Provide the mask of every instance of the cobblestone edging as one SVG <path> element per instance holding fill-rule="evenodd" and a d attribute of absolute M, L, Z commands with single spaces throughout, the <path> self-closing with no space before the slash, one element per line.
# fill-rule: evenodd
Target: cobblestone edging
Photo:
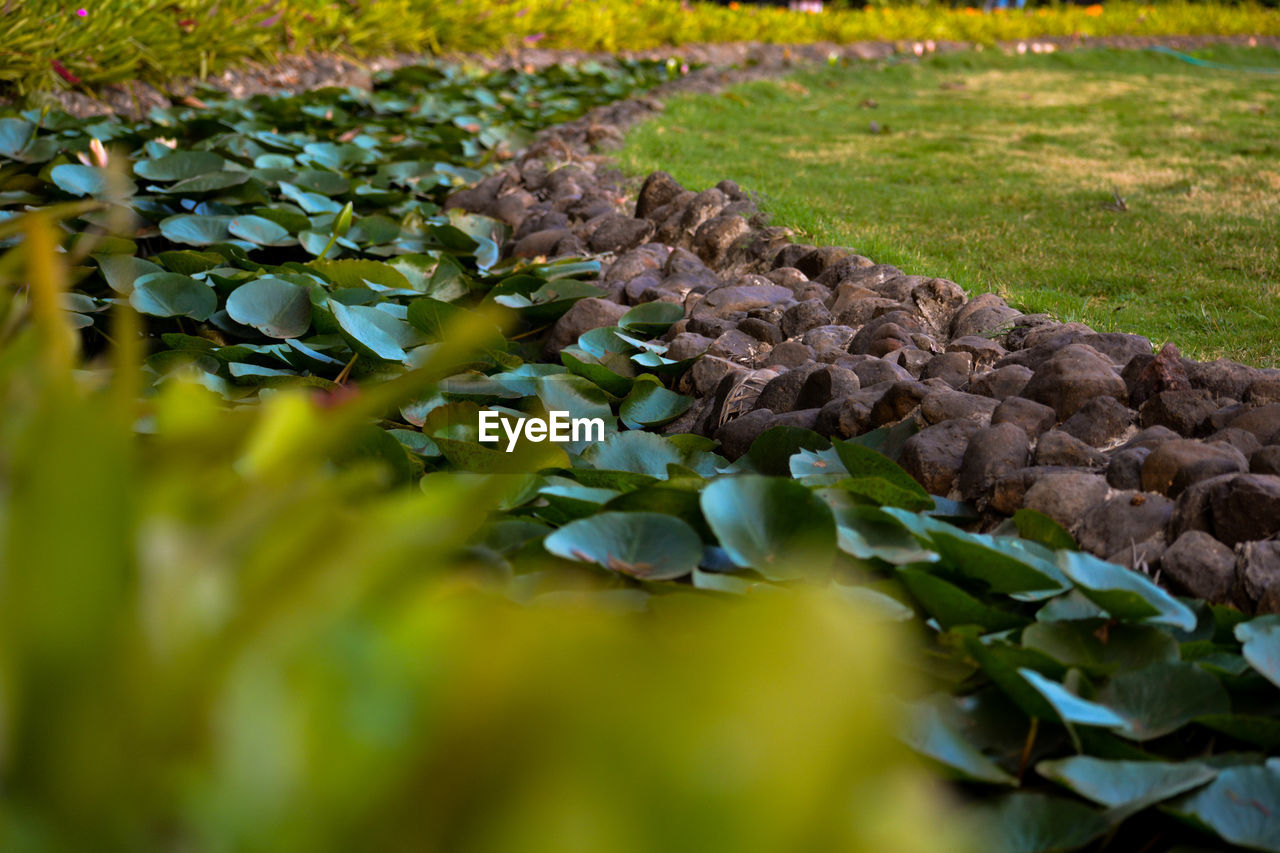
<path fill-rule="evenodd" d="M 769 226 L 748 195 L 729 180 L 702 191 L 687 190 L 661 171 L 649 176 L 637 191 L 592 149 L 619 141 L 625 126 L 662 108 L 652 95 L 599 108 L 582 119 L 544 132 L 516 160 L 475 187 L 453 194 L 447 205 L 491 215 L 513 227 L 506 253 L 530 257 L 593 253 L 604 256 L 607 298 L 581 300 L 554 325 L 545 342 L 549 358 L 590 328 L 613 324 L 629 306 L 655 300 L 684 304 L 687 314 L 668 334 L 671 358 L 700 357 L 678 383 L 696 402 L 667 432 L 691 431 L 717 438 L 730 459 L 742 454 L 758 434 L 775 425 L 794 425 L 845 438 L 911 417 L 922 429 L 905 444 L 899 462 L 932 493 L 969 501 L 982 512 L 984 530 L 1024 506 L 1044 512 L 1068 528 L 1086 551 L 1151 573 L 1176 592 L 1260 612 L 1280 611 L 1280 370 L 1183 359 L 1172 344 L 1155 354 L 1148 339 L 1021 313 L 990 293 L 970 298 L 953 281 L 910 275 L 844 248 L 792 244 L 785 229 Z M 657 93 L 717 85 L 769 72 L 758 67 L 675 82 Z"/>

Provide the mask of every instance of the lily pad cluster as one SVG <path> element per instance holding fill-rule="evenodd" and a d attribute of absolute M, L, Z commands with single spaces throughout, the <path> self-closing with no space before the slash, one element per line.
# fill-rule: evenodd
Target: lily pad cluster
<path fill-rule="evenodd" d="M 620 432 L 558 467 L 523 477 L 511 490 L 505 514 L 491 526 L 484 543 L 521 574 L 539 545 L 558 562 L 586 565 L 640 598 L 690 586 L 720 595 L 782 594 L 797 584 L 818 584 L 859 601 L 918 635 L 926 656 L 903 664 L 917 671 L 921 693 L 903 697 L 904 741 L 981 803 L 991 851 L 1083 850 L 1107 838 L 1119 849 L 1138 849 L 1157 836 L 1260 850 L 1280 850 L 1280 824 L 1271 817 L 1280 801 L 1280 761 L 1270 757 L 1280 745 L 1280 618 L 1248 618 L 1236 611 L 1170 595 L 1150 578 L 1077 550 L 1069 534 L 1049 518 L 1026 509 L 991 534 L 965 532 L 968 507 L 928 495 L 890 458 L 912 428 L 886 428 L 852 441 L 832 441 L 798 428 L 776 427 L 759 437 L 748 455 L 731 466 L 699 437 Z M 556 569 L 544 567 L 522 582 Z"/>

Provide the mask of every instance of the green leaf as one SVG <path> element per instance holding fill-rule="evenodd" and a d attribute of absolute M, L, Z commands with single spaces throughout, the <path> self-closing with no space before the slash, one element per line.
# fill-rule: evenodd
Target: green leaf
<path fill-rule="evenodd" d="M 187 276 L 174 273 L 161 272 L 144 275 L 136 279 L 129 300 L 131 305 L 141 313 L 162 317 L 172 317 L 183 316 L 202 321 L 208 320 L 217 308 L 217 296 L 211 287 Z"/>
<path fill-rule="evenodd" d="M 1152 740 L 1175 731 L 1199 717 L 1224 713 L 1230 710 L 1231 703 L 1227 693 L 1217 679 L 1197 665 L 1189 662 L 1155 663 L 1141 669 L 1119 673 L 1097 691 L 1097 701 L 1122 716 L 1126 724 L 1117 733 L 1131 740 L 1142 741 Z"/>
<path fill-rule="evenodd" d="M 411 284 L 404 274 L 389 264 L 370 260 L 345 259 L 347 260 L 315 260 L 306 265 L 321 273 L 338 287 L 349 288 L 366 288 L 369 282 L 398 290 L 412 290 Z"/>
<path fill-rule="evenodd" d="M 1189 631 L 1194 630 L 1197 620 L 1192 610 L 1140 574 L 1081 552 L 1060 551 L 1058 555 L 1058 566 L 1083 594 L 1114 617 L 1121 619 L 1143 620 Z"/>
<path fill-rule="evenodd" d="M 141 276 L 165 271 L 162 267 L 154 263 L 129 255 L 110 254 L 112 255 L 94 255 L 104 278 L 113 290 L 125 296 L 132 292 L 135 281 Z"/>
<path fill-rule="evenodd" d="M 77 164 L 60 164 L 51 170 L 50 177 L 57 186 L 65 192 L 77 197 L 92 196 L 96 197 L 106 194 L 111 188 L 111 176 L 105 169 Z M 126 194 L 133 191 L 133 185 L 127 183 L 122 188 Z"/>
<path fill-rule="evenodd" d="M 768 428 L 754 440 L 749 450 L 735 465 L 735 470 L 784 477 L 790 474 L 790 459 L 802 450 L 817 451 L 831 446 L 829 440 L 808 429 L 784 425 Z"/>
<path fill-rule="evenodd" d="M 1082 698 L 1069 691 L 1066 687 L 1030 669 L 1018 669 L 1019 674 L 1048 702 L 1062 722 L 1070 724 L 1111 728 L 1118 728 L 1125 725 L 1126 720 L 1110 709 L 1100 704 Z"/>
<path fill-rule="evenodd" d="M 667 302 L 656 301 L 640 304 L 626 312 L 618 322 L 619 327 L 644 334 L 657 336 L 663 334 L 671 325 L 684 318 L 684 307 L 680 304 Z"/>
<path fill-rule="evenodd" d="M 698 493 L 687 489 L 670 487 L 663 485 L 653 485 L 625 493 L 609 501 L 605 506 L 606 510 L 632 512 L 639 511 L 656 512 L 681 519 L 688 524 L 706 541 L 713 541 L 714 537 L 703 518 L 700 506 Z"/>
<path fill-rule="evenodd" d="M 1131 813 L 1200 786 L 1212 780 L 1217 774 L 1217 770 L 1195 762 L 1132 761 L 1109 760 L 1088 756 L 1074 756 L 1069 758 L 1039 762 L 1036 766 L 1037 773 L 1098 804 Z"/>
<path fill-rule="evenodd" d="M 1243 645 L 1242 652 L 1244 657 L 1253 668 L 1276 686 L 1280 686 L 1280 615 L 1269 614 L 1235 626 L 1234 635 Z"/>
<path fill-rule="evenodd" d="M 326 305 L 339 325 L 345 338 L 363 355 L 386 361 L 404 361 L 407 357 L 404 347 L 413 343 L 415 333 L 408 324 L 379 309 L 365 306 L 346 306 L 332 299 L 327 299 Z"/>
<path fill-rule="evenodd" d="M 1065 589 L 1066 585 L 1061 575 L 1053 565 L 1038 560 L 1022 551 L 1014 544 L 1015 540 L 1007 540 L 979 534 L 968 534 L 955 528 L 933 531 L 930 537 L 936 549 L 942 557 L 942 565 L 968 577 L 985 582 L 994 593 L 1015 593 L 1031 591 L 1055 591 Z"/>
<path fill-rule="evenodd" d="M 563 558 L 594 563 L 612 571 L 647 580 L 669 580 L 687 575 L 697 566 L 702 554 L 702 543 L 696 532 L 685 522 L 664 514 L 647 512 L 606 512 L 571 522 L 547 537 L 544 544 L 548 551 Z"/>
<path fill-rule="evenodd" d="M 180 214 L 163 219 L 159 225 L 161 232 L 166 238 L 174 242 L 188 245 L 203 246 L 224 242 L 232 236 L 229 227 L 232 217 L 224 216 L 189 214 Z"/>
<path fill-rule="evenodd" d="M 1122 670 L 1138 669 L 1154 663 L 1177 662 L 1181 657 L 1177 641 L 1166 631 L 1154 626 L 1116 623 L 1054 621 L 1037 623 L 1029 626 L 1022 633 L 1023 646 L 1040 650 L 1066 665 L 1097 675 L 1109 675 Z"/>
<path fill-rule="evenodd" d="M 938 706 L 939 702 L 950 701 L 945 696 L 932 701 L 928 700 L 903 705 L 905 724 L 900 737 L 912 749 L 949 769 L 962 780 L 1001 785 L 1017 786 L 1017 779 L 1003 770 L 974 746 L 946 719 Z"/>
<path fill-rule="evenodd" d="M 898 575 L 911 594 L 929 614 L 935 618 L 943 629 L 947 630 L 960 625 L 979 625 L 987 632 L 1005 630 L 1022 626 L 1028 621 L 1025 617 L 985 604 L 958 587 L 932 574 L 916 569 L 899 569 Z"/>
<path fill-rule="evenodd" d="M 247 172 L 235 171 L 222 171 L 204 174 L 179 181 L 159 191 L 167 194 L 187 196 L 194 196 L 212 193 L 247 183 L 251 177 Z"/>
<path fill-rule="evenodd" d="M 627 426 L 634 429 L 649 426 L 658 426 L 671 422 L 688 410 L 693 401 L 690 397 L 668 390 L 652 377 L 642 377 L 635 382 L 630 393 L 622 403 L 619 410 L 620 417 Z"/>
<path fill-rule="evenodd" d="M 605 442 L 593 445 L 583 452 L 584 459 L 599 469 L 618 470 L 646 474 L 662 480 L 667 479 L 667 464 L 684 464 L 685 456 L 675 445 L 666 438 L 650 433 L 638 431 L 625 431 L 606 437 Z"/>
<path fill-rule="evenodd" d="M 190 150 L 177 152 L 155 159 L 141 160 L 134 164 L 133 170 L 138 176 L 151 181 L 179 181 L 197 176 L 222 171 L 226 161 L 218 154 L 207 151 Z"/>
<path fill-rule="evenodd" d="M 234 290 L 226 301 L 226 310 L 233 320 L 244 325 L 256 328 L 267 336 L 284 339 L 298 337 L 304 334 L 310 326 L 312 309 L 308 290 L 277 278 L 261 278 L 244 284 Z"/>
<path fill-rule="evenodd" d="M 1209 828 L 1227 842 L 1257 850 L 1280 852 L 1280 770 L 1270 765 L 1262 767 L 1236 767 L 1224 770 L 1206 787 L 1172 804 L 1168 808 L 1175 813 Z"/>
<path fill-rule="evenodd" d="M 34 137 L 36 129 L 34 125 L 17 118 L 2 118 L 0 122 L 0 156 L 12 159 L 22 159 L 21 154 Z"/>
<path fill-rule="evenodd" d="M 286 228 L 273 221 L 259 216 L 248 215 L 234 217 L 228 225 L 228 231 L 232 235 L 261 246 L 282 246 L 289 245 L 295 242 Z"/>
<path fill-rule="evenodd" d="M 1072 800 L 1038 794 L 1021 792 L 1006 795 L 992 803 L 983 803 L 972 808 L 985 831 L 983 848 L 986 853 L 1055 853 L 1080 849 L 1107 831 L 1110 826 L 1099 812 Z"/>
<path fill-rule="evenodd" d="M 1012 519 L 1021 537 L 1040 543 L 1053 550 L 1078 550 L 1078 546 L 1072 536 L 1060 525 L 1050 517 L 1031 509 L 1023 508 L 1015 512 Z"/>
<path fill-rule="evenodd" d="M 836 440 L 831 443 L 845 468 L 855 481 L 868 478 L 883 480 L 908 496 L 911 504 L 903 508 L 915 510 L 931 509 L 935 503 L 922 486 L 895 462 L 880 452 L 852 442 Z"/>
<path fill-rule="evenodd" d="M 771 580 L 825 577 L 830 573 L 836 550 L 836 524 L 829 507 L 806 487 L 791 480 L 753 475 L 719 478 L 702 492 L 701 505 L 708 523 L 734 562 L 746 568 L 753 568 Z"/>

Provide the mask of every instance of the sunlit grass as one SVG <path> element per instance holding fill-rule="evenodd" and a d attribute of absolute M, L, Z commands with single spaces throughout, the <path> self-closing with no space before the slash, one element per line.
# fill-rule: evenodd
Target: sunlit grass
<path fill-rule="evenodd" d="M 633 173 L 663 168 L 693 188 L 730 178 L 763 195 L 765 209 L 813 243 L 847 245 L 913 273 L 950 277 L 973 291 L 996 290 L 1027 311 L 1045 311 L 1101 329 L 1144 333 L 1157 342 L 1172 340 L 1200 358 L 1224 356 L 1260 364 L 1280 364 L 1276 306 L 1280 285 L 1280 76 L 1201 69 L 1154 53 L 1095 51 L 1009 58 L 991 50 L 893 65 L 862 65 L 800 75 L 788 81 L 754 83 L 724 95 L 675 99 L 662 117 L 634 131 L 620 160 Z M 1221 48 L 1204 55 L 1229 64 L 1280 67 L 1280 52 Z"/>

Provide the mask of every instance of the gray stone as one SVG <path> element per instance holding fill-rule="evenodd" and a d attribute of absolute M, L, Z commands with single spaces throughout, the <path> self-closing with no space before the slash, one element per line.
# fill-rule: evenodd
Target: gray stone
<path fill-rule="evenodd" d="M 689 332 L 683 332 L 669 342 L 666 357 L 676 360 L 682 360 L 702 355 L 712 343 L 713 339 L 709 337 Z"/>
<path fill-rule="evenodd" d="M 693 308 L 693 315 L 710 314 L 721 317 L 734 312 L 744 312 L 753 308 L 780 306 L 788 306 L 795 301 L 789 289 L 770 284 L 757 286 L 728 286 L 716 288 L 705 295 Z"/>
<path fill-rule="evenodd" d="M 669 203 L 685 190 L 667 173 L 663 171 L 655 171 L 647 177 L 637 197 L 635 216 L 643 218 L 648 217 L 653 211 Z"/>
<path fill-rule="evenodd" d="M 1063 431 L 1094 447 L 1101 447 L 1112 444 L 1123 437 L 1131 428 L 1137 414 L 1123 404 L 1110 397 L 1098 397 L 1088 402 L 1060 426 Z"/>
<path fill-rule="evenodd" d="M 588 240 L 588 245 L 592 251 L 601 253 L 610 252 L 624 252 L 645 243 L 654 233 L 654 224 L 646 219 L 637 219 L 618 213 L 609 213 L 603 216 L 592 232 Z"/>
<path fill-rule="evenodd" d="M 1028 436 L 1021 427 L 1011 423 L 1003 423 L 982 429 L 971 435 L 959 469 L 957 485 L 963 499 L 973 501 L 987 498 L 998 480 L 1026 466 L 1030 460 L 1030 450 Z"/>
<path fill-rule="evenodd" d="M 825 365 L 809 373 L 796 399 L 796 408 L 820 408 L 834 399 L 846 397 L 860 389 L 859 379 L 853 371 L 833 365 Z"/>
<path fill-rule="evenodd" d="M 904 380 L 893 383 L 884 394 L 880 397 L 872 408 L 871 417 L 871 427 L 878 427 L 898 422 L 912 412 L 931 389 L 916 380 Z"/>
<path fill-rule="evenodd" d="M 1040 478 L 1026 491 L 1023 501 L 1024 506 L 1047 515 L 1069 530 L 1075 528 L 1084 515 L 1100 503 L 1108 493 L 1108 487 L 1102 475 L 1077 470 L 1066 474 Z"/>
<path fill-rule="evenodd" d="M 910 372 L 896 364 L 886 360 L 865 355 L 854 355 L 838 361 L 837 363 L 852 370 L 858 375 L 862 387 L 870 387 L 886 381 L 909 381 L 913 379 Z"/>
<path fill-rule="evenodd" d="M 544 351 L 547 356 L 557 356 L 564 347 L 574 344 L 580 335 L 589 330 L 606 326 L 614 326 L 627 310 L 626 306 L 599 298 L 589 297 L 577 301 L 556 321 L 547 337 Z"/>
<path fill-rule="evenodd" d="M 1134 447 L 1116 451 L 1111 456 L 1106 471 L 1106 477 L 1108 484 L 1117 489 L 1124 490 L 1142 490 L 1142 466 L 1151 451 L 1148 447 Z"/>
<path fill-rule="evenodd" d="M 696 229 L 691 244 L 695 253 L 709 264 L 719 264 L 725 257 L 729 250 L 738 239 L 750 231 L 750 226 L 742 216 L 734 215 L 718 215 L 703 223 Z"/>
<path fill-rule="evenodd" d="M 815 327 L 831 325 L 831 315 L 826 306 L 817 300 L 808 300 L 793 305 L 784 311 L 781 318 L 780 327 L 785 337 L 797 336 Z"/>
<path fill-rule="evenodd" d="M 1020 397 L 1007 397 L 999 403 L 993 411 L 991 419 L 992 426 L 1003 423 L 1011 423 L 1023 430 L 1029 439 L 1034 439 L 1053 427 L 1056 422 L 1056 414 L 1051 407 Z"/>
<path fill-rule="evenodd" d="M 762 390 L 756 403 L 757 408 L 768 408 L 775 412 L 785 412 L 794 410 L 802 388 L 809 375 L 822 367 L 817 364 L 808 364 L 785 371 L 767 383 Z"/>
<path fill-rule="evenodd" d="M 951 390 L 948 386 L 948 390 L 935 390 L 928 393 L 920 400 L 921 415 L 927 423 L 934 424 L 953 419 L 963 419 L 972 421 L 984 427 L 990 424 L 993 410 L 1000 404 L 989 398 Z"/>
<path fill-rule="evenodd" d="M 785 337 L 777 325 L 754 317 L 748 317 L 738 324 L 738 330 L 749 335 L 759 341 L 769 345 L 779 344 Z"/>
<path fill-rule="evenodd" d="M 1192 387 L 1208 390 L 1214 396 L 1241 400 L 1253 382 L 1262 375 L 1258 370 L 1224 359 L 1220 359 L 1212 362 L 1196 362 L 1188 360 L 1182 361 Z"/>
<path fill-rule="evenodd" d="M 1098 555 L 1108 555 L 1149 539 L 1165 530 L 1173 512 L 1174 502 L 1165 497 L 1134 492 L 1123 492 L 1085 511 L 1074 531 L 1079 545 L 1085 550 Z"/>
<path fill-rule="evenodd" d="M 1250 473 L 1274 475 L 1280 475 L 1280 445 L 1268 445 L 1257 450 L 1250 457 Z"/>
<path fill-rule="evenodd" d="M 1215 432 L 1203 440 L 1207 443 L 1224 443 L 1232 446 L 1248 457 L 1263 446 L 1253 434 L 1243 430 L 1229 427 Z"/>
<path fill-rule="evenodd" d="M 968 384 L 973 367 L 973 357 L 971 353 L 959 351 L 951 351 L 933 355 L 920 373 L 920 379 L 940 378 L 953 388 L 960 389 Z"/>
<path fill-rule="evenodd" d="M 1255 604 L 1258 615 L 1280 611 L 1280 573 L 1280 541 L 1251 541 L 1243 544 L 1239 551 L 1236 568 L 1236 576 L 1239 590 L 1246 600 Z"/>
<path fill-rule="evenodd" d="M 1143 427 L 1165 426 L 1184 436 L 1191 437 L 1202 436 L 1208 432 L 1204 428 L 1209 418 L 1220 406 L 1211 393 L 1203 389 L 1165 390 L 1150 396 L 1142 405 L 1140 412 L 1140 422 Z"/>
<path fill-rule="evenodd" d="M 1236 556 L 1232 549 L 1221 543 L 1205 532 L 1192 530 L 1182 534 L 1166 550 L 1160 561 L 1161 576 L 1175 593 L 1191 596 L 1215 604 L 1232 604 L 1236 577 Z"/>
<path fill-rule="evenodd" d="M 1280 532 L 1280 476 L 1238 473 L 1225 475 L 1194 483 L 1179 495 L 1170 527 L 1171 535 L 1176 536 L 1189 530 L 1203 530 L 1230 546 L 1243 542 L 1270 538 Z"/>
<path fill-rule="evenodd" d="M 797 341 L 785 341 L 772 348 L 765 360 L 763 366 L 778 367 L 796 367 L 814 360 L 815 353 L 811 347 Z"/>
<path fill-rule="evenodd" d="M 964 353 L 970 356 L 974 370 L 981 370 L 992 366 L 1007 354 L 1006 350 L 996 341 L 987 338 L 974 336 L 966 336 L 952 339 L 945 349 L 950 353 Z"/>
<path fill-rule="evenodd" d="M 1244 430 L 1253 434 L 1262 445 L 1280 443 L 1280 403 L 1263 405 L 1244 411 L 1229 422 L 1229 427 Z"/>
<path fill-rule="evenodd" d="M 978 424 L 963 420 L 953 420 L 927 427 L 906 440 L 903 446 L 899 460 L 901 466 L 919 482 L 931 494 L 944 496 L 948 494 L 962 464 L 969 439 L 982 428 Z"/>
<path fill-rule="evenodd" d="M 1205 444 L 1191 440 L 1177 440 L 1163 443 L 1154 448 L 1143 463 L 1142 472 L 1142 483 L 1145 490 L 1175 497 L 1194 483 L 1227 474 L 1247 471 L 1248 463 L 1244 456 L 1232 446 L 1224 444 Z"/>
<path fill-rule="evenodd" d="M 732 329 L 717 337 L 708 350 L 708 354 L 730 360 L 743 365 L 749 365 L 753 363 L 757 356 L 766 350 L 767 346 L 757 339 L 738 329 Z"/>
<path fill-rule="evenodd" d="M 976 296 L 958 309 L 952 319 L 951 334 L 953 338 L 972 336 L 981 336 L 1000 330 L 1021 314 L 1018 310 L 1012 308 L 1002 299 L 994 294 L 984 293 Z"/>
<path fill-rule="evenodd" d="M 1022 395 L 1033 374 L 1029 368 L 1019 365 L 1012 365 L 995 369 L 987 373 L 970 379 L 969 392 L 1001 400 Z"/>
<path fill-rule="evenodd" d="M 1021 395 L 1053 407 L 1061 419 L 1069 418 L 1091 400 L 1100 396 L 1110 396 L 1121 402 L 1127 400 L 1127 388 L 1107 358 L 1089 347 L 1079 344 L 1069 344 L 1047 359 L 1035 372 Z"/>
<path fill-rule="evenodd" d="M 867 432 L 870 428 L 872 410 L 875 405 L 891 386 L 891 383 L 881 383 L 871 387 L 863 387 L 859 391 L 841 398 L 834 399 L 822 407 L 817 422 L 816 431 L 825 436 L 843 438 L 850 438 Z"/>
<path fill-rule="evenodd" d="M 1037 442 L 1035 454 L 1036 465 L 1047 466 L 1079 467 L 1101 469 L 1107 464 L 1107 458 L 1102 453 L 1074 437 L 1058 429 L 1054 429 L 1046 432 L 1040 436 Z"/>

